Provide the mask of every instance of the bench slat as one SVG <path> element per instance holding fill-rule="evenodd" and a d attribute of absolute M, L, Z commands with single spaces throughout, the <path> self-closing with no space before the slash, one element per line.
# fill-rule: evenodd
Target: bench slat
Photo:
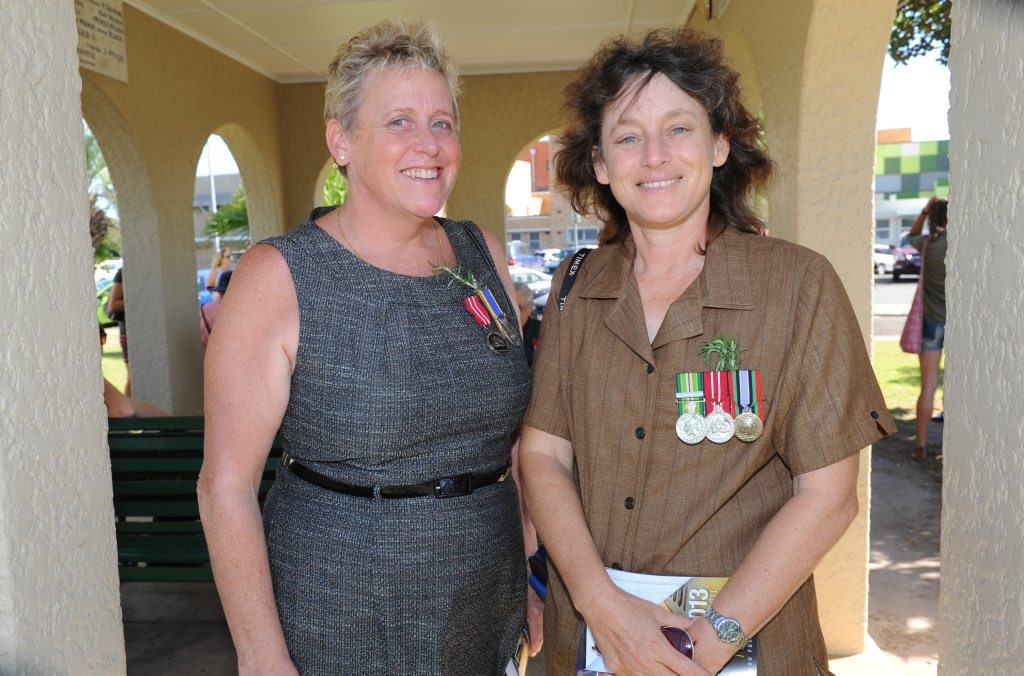
<path fill-rule="evenodd" d="M 121 581 L 209 581 L 213 579 L 209 563 L 209 555 L 198 514 L 196 486 L 203 459 L 204 418 L 188 416 L 184 417 L 120 419 L 109 420 L 108 444 L 110 451 L 119 563 Z M 283 446 L 279 434 L 274 440 L 260 485 L 259 498 L 261 507 L 273 483 Z M 129 517 L 141 517 L 142 520 L 125 521 Z"/>

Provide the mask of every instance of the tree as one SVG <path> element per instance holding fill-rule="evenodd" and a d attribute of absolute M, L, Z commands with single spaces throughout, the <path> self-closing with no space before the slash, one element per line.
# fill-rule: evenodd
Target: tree
<path fill-rule="evenodd" d="M 105 160 L 97 140 L 83 119 L 83 130 L 86 155 L 86 164 L 90 210 L 90 233 L 94 250 L 94 257 L 97 262 L 120 257 L 120 235 L 117 221 L 109 212 L 116 212 L 116 196 Z"/>
<path fill-rule="evenodd" d="M 323 193 L 323 205 L 340 205 L 344 203 L 347 197 L 347 192 L 348 186 L 346 178 L 335 167 L 329 173 L 325 181 Z"/>
<path fill-rule="evenodd" d="M 239 184 L 231 200 L 220 208 L 211 218 L 204 228 L 210 236 L 223 236 L 231 232 L 243 229 L 248 229 L 249 225 L 245 192 L 243 185 Z"/>
<path fill-rule="evenodd" d="M 937 48 L 941 50 L 937 60 L 942 64 L 947 66 L 949 57 L 951 0 L 899 0 L 888 49 L 890 57 L 898 64 L 905 64 L 912 58 L 928 54 Z"/>

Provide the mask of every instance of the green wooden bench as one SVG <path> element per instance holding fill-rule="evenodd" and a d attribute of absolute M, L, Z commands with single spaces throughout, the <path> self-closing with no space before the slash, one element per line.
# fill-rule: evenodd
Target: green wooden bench
<path fill-rule="evenodd" d="M 119 572 L 121 581 L 213 581 L 207 547 L 199 517 L 196 488 L 203 457 L 203 417 L 173 417 L 109 419 L 108 439 L 111 458 Z M 279 436 L 275 441 L 265 468 L 259 494 L 261 507 L 274 479 L 282 448 Z"/>

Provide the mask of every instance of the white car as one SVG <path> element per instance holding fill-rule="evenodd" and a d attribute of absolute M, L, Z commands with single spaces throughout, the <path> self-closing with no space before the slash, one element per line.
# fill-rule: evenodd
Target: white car
<path fill-rule="evenodd" d="M 893 272 L 895 261 L 895 253 L 892 247 L 888 245 L 874 244 L 873 263 L 875 275 L 881 275 L 888 274 Z"/>
<path fill-rule="evenodd" d="M 546 295 L 550 289 L 552 276 L 546 273 L 536 270 L 519 266 L 510 266 L 509 271 L 514 283 L 526 283 L 530 288 L 535 298 L 541 295 Z"/>

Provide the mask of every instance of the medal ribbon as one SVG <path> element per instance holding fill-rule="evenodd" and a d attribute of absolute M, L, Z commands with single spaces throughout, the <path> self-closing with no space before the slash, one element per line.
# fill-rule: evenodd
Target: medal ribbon
<path fill-rule="evenodd" d="M 506 331 L 504 322 L 501 321 L 505 314 L 489 290 L 485 287 L 477 291 L 477 295 L 486 307 L 488 311 L 493 318 L 495 324 L 504 337 L 512 342 L 512 340 Z"/>
<path fill-rule="evenodd" d="M 763 420 L 762 411 L 762 398 L 760 374 L 760 370 L 738 370 L 733 373 L 733 386 L 736 399 L 734 412 L 737 416 L 745 410 L 750 410 Z"/>
<path fill-rule="evenodd" d="M 696 371 L 689 373 L 676 373 L 677 390 L 676 396 L 679 416 L 687 413 L 694 413 L 705 416 L 704 395 L 701 373 Z"/>
<path fill-rule="evenodd" d="M 471 316 L 482 326 L 487 326 L 490 322 L 490 318 L 487 311 L 484 307 L 480 300 L 475 294 L 465 298 L 464 303 Z"/>
<path fill-rule="evenodd" d="M 732 371 L 710 371 L 703 373 L 703 382 L 705 395 L 708 408 L 713 408 L 715 404 L 720 404 L 723 410 L 728 412 L 733 410 L 732 381 Z"/>

